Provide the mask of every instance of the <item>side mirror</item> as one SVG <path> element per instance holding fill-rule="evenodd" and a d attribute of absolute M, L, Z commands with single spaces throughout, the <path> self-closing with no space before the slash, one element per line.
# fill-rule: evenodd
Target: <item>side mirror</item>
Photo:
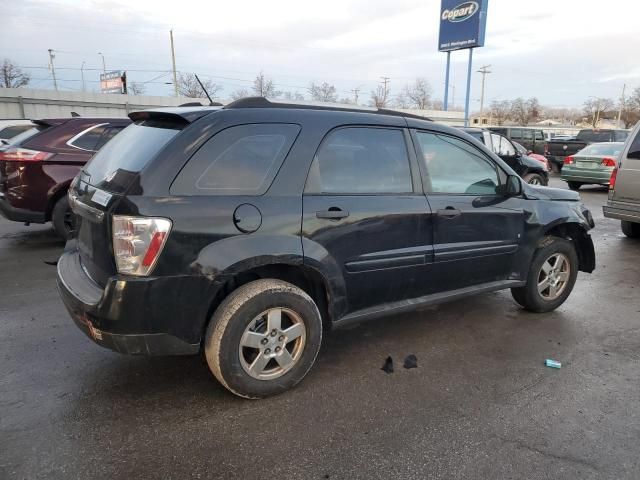
<path fill-rule="evenodd" d="M 522 182 L 520 178 L 516 175 L 508 175 L 506 182 L 498 187 L 499 193 L 507 197 L 513 197 L 518 196 L 522 194 Z"/>

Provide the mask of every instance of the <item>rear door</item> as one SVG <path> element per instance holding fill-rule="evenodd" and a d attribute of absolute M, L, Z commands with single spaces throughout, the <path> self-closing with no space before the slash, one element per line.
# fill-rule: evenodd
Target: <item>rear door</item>
<path fill-rule="evenodd" d="M 435 289 L 436 279 L 430 276 L 433 253 L 432 238 L 431 212 L 421 187 L 413 150 L 408 148 L 409 135 L 406 129 L 381 127 L 349 126 L 330 131 L 319 147 L 309 172 L 303 199 L 303 245 L 305 256 L 333 263 L 344 280 L 348 299 L 347 313 L 381 304 L 424 295 Z"/>
<path fill-rule="evenodd" d="M 524 213 L 518 198 L 506 198 L 498 193 L 498 186 L 505 182 L 506 175 L 492 159 L 475 146 L 459 138 L 436 132 L 415 130 L 413 134 L 425 174 L 425 191 L 434 215 L 434 250 L 435 270 L 439 291 L 447 291 L 511 278 L 514 274 L 514 262 L 524 230 Z"/>

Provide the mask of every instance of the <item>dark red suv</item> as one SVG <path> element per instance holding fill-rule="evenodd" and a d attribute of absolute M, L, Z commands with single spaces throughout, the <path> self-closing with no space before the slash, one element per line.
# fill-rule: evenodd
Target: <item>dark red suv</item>
<path fill-rule="evenodd" d="M 72 180 L 94 153 L 111 138 L 130 123 L 130 119 L 112 118 L 89 118 L 76 117 L 34 120 L 35 128 L 23 133 L 13 143 L 0 151 L 0 212 L 10 220 L 28 223 L 43 223 L 51 221 L 57 234 L 63 238 L 68 238 L 73 230 L 73 217 L 69 207 L 66 193 Z"/>

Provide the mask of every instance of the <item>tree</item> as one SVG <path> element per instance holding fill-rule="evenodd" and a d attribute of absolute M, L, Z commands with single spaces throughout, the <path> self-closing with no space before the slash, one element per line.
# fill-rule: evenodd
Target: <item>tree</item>
<path fill-rule="evenodd" d="M 7 88 L 17 88 L 27 86 L 31 79 L 30 75 L 24 72 L 9 59 L 5 58 L 3 61 L 0 72 L 0 86 Z"/>
<path fill-rule="evenodd" d="M 408 109 L 412 107 L 412 103 L 408 97 L 404 90 L 399 94 L 395 96 L 394 105 L 397 108 L 404 109 Z"/>
<path fill-rule="evenodd" d="M 335 86 L 325 82 L 321 84 L 315 84 L 313 81 L 308 88 L 309 93 L 311 96 L 312 100 L 322 102 L 337 102 L 337 92 Z"/>
<path fill-rule="evenodd" d="M 419 77 L 410 85 L 406 85 L 402 92 L 408 100 L 411 107 L 423 110 L 429 108 L 431 104 L 431 98 L 432 90 L 430 84 L 427 79 Z"/>
<path fill-rule="evenodd" d="M 301 94 L 298 92 L 292 92 L 288 91 L 282 93 L 282 98 L 286 100 L 295 101 L 304 101 L 305 97 Z"/>
<path fill-rule="evenodd" d="M 232 100 L 236 100 L 247 97 L 250 95 L 247 89 L 243 88 L 241 88 L 231 93 L 230 97 L 231 95 Z"/>
<path fill-rule="evenodd" d="M 195 77 L 195 75 L 190 73 L 184 74 L 180 73 L 178 76 L 178 90 L 181 96 L 196 98 L 206 98 L 207 96 Z M 211 80 L 201 80 L 203 85 L 209 95 L 212 99 L 216 98 L 217 93 L 222 90 L 222 87 Z"/>
<path fill-rule="evenodd" d="M 435 110 L 444 110 L 444 104 L 443 100 L 439 99 L 435 99 L 432 103 L 432 108 Z M 452 110 L 451 107 L 450 110 Z"/>
<path fill-rule="evenodd" d="M 146 91 L 146 87 L 147 86 L 142 83 L 136 82 L 132 82 L 127 84 L 127 93 L 133 95 L 143 95 Z"/>
<path fill-rule="evenodd" d="M 262 71 L 257 75 L 254 81 L 252 89 L 255 95 L 267 98 L 277 98 L 283 92 L 277 91 L 272 79 L 267 78 Z"/>
<path fill-rule="evenodd" d="M 344 97 L 338 101 L 338 103 L 345 104 L 353 105 L 354 104 L 354 100 L 352 98 Z"/>
<path fill-rule="evenodd" d="M 528 122 L 529 123 L 533 121 L 534 122 L 540 119 L 542 113 L 541 110 L 541 106 L 537 97 L 531 97 L 526 102 Z"/>
<path fill-rule="evenodd" d="M 511 102 L 507 100 L 500 101 L 492 101 L 490 107 L 492 122 L 498 125 L 503 125 L 508 118 L 512 108 Z"/>
<path fill-rule="evenodd" d="M 531 122 L 539 118 L 541 114 L 541 107 L 537 97 L 532 97 L 525 101 L 521 96 L 511 102 L 511 117 L 518 125 L 525 126 Z"/>
<path fill-rule="evenodd" d="M 624 122 L 625 128 L 629 128 L 636 124 L 640 119 L 640 86 L 632 92 L 631 97 L 625 98 L 621 101 L 621 120 Z"/>
<path fill-rule="evenodd" d="M 615 103 L 609 98 L 588 98 L 583 105 L 583 111 L 587 116 L 592 127 L 597 128 L 599 121 L 612 111 Z"/>
<path fill-rule="evenodd" d="M 385 85 L 380 84 L 376 89 L 371 91 L 371 106 L 374 106 L 378 108 L 382 108 L 386 107 L 389 99 L 389 89 L 387 89 Z"/>

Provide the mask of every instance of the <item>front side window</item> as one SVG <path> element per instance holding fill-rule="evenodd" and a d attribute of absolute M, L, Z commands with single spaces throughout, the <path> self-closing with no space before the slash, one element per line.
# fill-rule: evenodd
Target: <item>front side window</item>
<path fill-rule="evenodd" d="M 515 149 L 511 143 L 507 138 L 496 134 L 492 134 L 492 140 L 493 150 L 497 155 L 502 156 L 514 156 L 516 153 Z"/>
<path fill-rule="evenodd" d="M 248 124 L 228 128 L 213 136 L 194 154 L 176 178 L 171 188 L 171 193 L 177 195 L 261 195 L 266 192 L 299 133 L 300 126 L 292 124 Z"/>
<path fill-rule="evenodd" d="M 489 195 L 496 194 L 497 188 L 500 184 L 499 177 L 495 164 L 476 148 L 461 140 L 450 136 L 424 132 L 416 132 L 427 173 L 427 187 L 430 193 Z"/>
<path fill-rule="evenodd" d="M 413 190 L 407 149 L 403 131 L 394 129 L 355 127 L 337 129 L 329 133 L 321 145 L 311 167 L 307 182 L 306 193 L 325 194 L 360 194 L 411 193 Z"/>

